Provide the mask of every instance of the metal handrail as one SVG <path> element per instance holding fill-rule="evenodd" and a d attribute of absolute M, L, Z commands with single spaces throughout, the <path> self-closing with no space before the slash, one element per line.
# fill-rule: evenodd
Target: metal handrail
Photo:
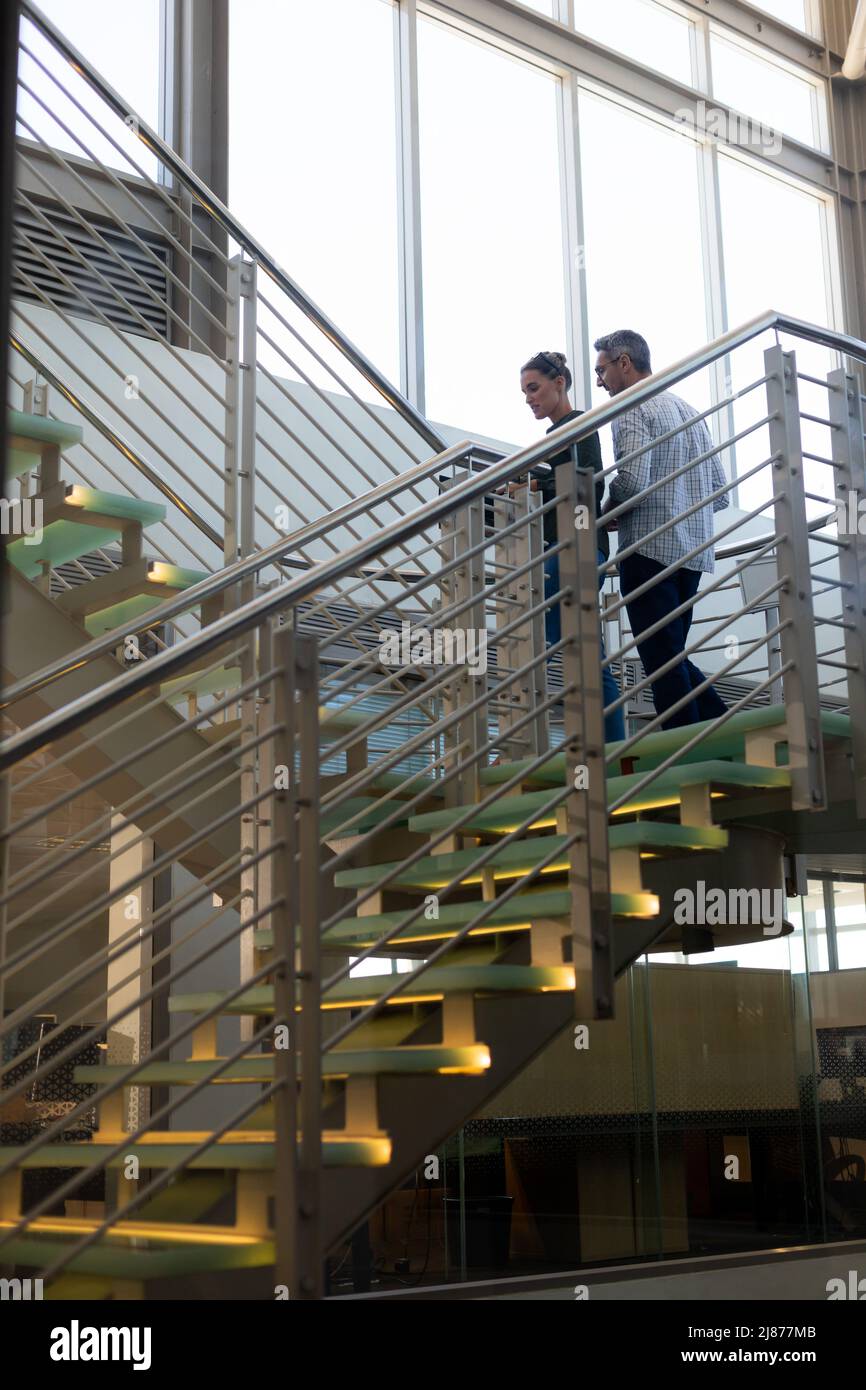
<path fill-rule="evenodd" d="M 446 440 L 407 399 L 393 387 L 362 352 L 342 333 L 328 316 L 306 295 L 289 275 L 175 151 L 138 115 L 137 120 L 137 136 L 158 158 L 195 196 L 202 208 L 224 228 L 235 242 L 244 247 L 305 315 L 340 351 L 380 394 L 432 447 L 442 451 L 446 446 Z M 129 114 L 129 106 L 71 43 L 30 0 L 21 0 L 20 10 L 52 43 L 81 76 L 123 121 Z"/>
<path fill-rule="evenodd" d="M 590 435 L 612 421 L 768 331 L 778 330 L 831 348 L 866 364 L 866 343 L 852 337 L 768 310 L 584 414 L 465 481 L 275 590 L 261 595 L 178 644 L 53 714 L 11 739 L 0 753 L 0 769 L 77 727 L 80 722 L 183 668 L 191 657 L 205 655 L 223 642 L 249 631 L 261 622 L 365 565 L 384 549 L 411 539 L 419 532 L 437 524 L 459 504 L 468 503 L 525 474 L 531 467 Z M 302 545 L 464 456 L 475 446 L 467 439 L 390 480 L 345 507 L 206 579 L 156 611 L 166 618 L 219 593 L 242 578 L 250 576 L 291 549 Z M 126 630 L 122 628 L 40 671 L 3 694 L 5 705 L 116 646 Z"/>
<path fill-rule="evenodd" d="M 699 349 L 552 432 L 542 440 L 504 458 L 446 494 L 451 501 L 472 500 L 517 477 L 533 465 L 592 434 L 628 410 L 634 408 L 770 330 L 779 330 L 833 349 L 866 365 L 866 343 L 845 334 L 768 310 Z M 160 619 L 167 620 L 211 598 L 341 524 L 350 521 L 461 458 L 484 447 L 470 437 L 398 475 L 328 515 L 277 541 L 200 582 L 158 609 Z M 137 630 L 132 623 L 88 644 L 66 658 L 53 662 L 1 694 L 5 706 L 99 656 L 114 650 L 127 632 Z M 369 558 L 357 558 L 361 542 L 350 550 L 318 565 L 307 573 L 315 576 L 315 589 Z M 374 535 L 372 554 L 384 543 L 410 539 L 422 528 L 418 509 Z M 296 592 L 297 581 L 292 581 L 279 591 L 281 606 L 304 596 Z M 178 646 L 171 650 L 177 655 L 170 669 L 180 668 L 191 648 Z M 425 523 L 437 519 L 451 508 L 439 509 L 435 518 L 430 515 L 431 502 L 423 508 Z M 246 631 L 258 621 L 255 615 L 237 632 Z M 232 615 L 240 622 L 248 610 L 245 606 Z M 347 556 L 353 558 L 350 567 L 343 564 Z"/>

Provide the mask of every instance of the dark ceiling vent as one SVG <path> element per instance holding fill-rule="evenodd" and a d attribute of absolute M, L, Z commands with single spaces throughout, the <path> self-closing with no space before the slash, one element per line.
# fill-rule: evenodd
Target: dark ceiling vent
<path fill-rule="evenodd" d="M 47 202 L 42 209 L 50 227 L 29 207 L 16 203 L 14 210 L 14 274 L 12 292 L 17 298 L 46 306 L 32 285 L 37 285 L 51 305 L 70 314 L 95 320 L 98 311 L 124 332 L 149 335 L 130 309 L 136 310 L 157 337 L 168 338 L 168 276 L 135 241 L 113 223 L 85 214 L 87 226 Z M 135 233 L 155 254 L 163 265 L 168 266 L 168 247 L 159 237 L 136 227 Z M 133 270 L 157 296 L 153 299 L 135 278 Z M 87 264 L 69 250 L 61 237 L 71 244 Z M 97 238 L 96 232 L 112 248 L 113 254 Z M 60 279 L 59 269 L 71 284 Z M 48 260 L 47 265 L 35 248 Z"/>

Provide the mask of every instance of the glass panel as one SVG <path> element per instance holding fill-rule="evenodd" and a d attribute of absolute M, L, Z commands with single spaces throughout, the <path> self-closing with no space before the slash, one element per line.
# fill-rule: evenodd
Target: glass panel
<path fill-rule="evenodd" d="M 607 3 L 598 4 L 598 0 L 575 0 L 575 26 L 578 31 L 614 50 L 638 61 L 648 67 L 692 86 L 691 25 L 689 21 L 665 7 L 650 0 L 617 0 L 617 4 Z"/>
<path fill-rule="evenodd" d="M 563 350 L 565 343 L 565 302 L 557 124 L 557 82 L 549 76 L 430 20 L 419 23 L 420 141 L 427 412 L 435 420 L 517 444 L 537 437 L 539 431 L 519 391 L 519 368 L 538 350 Z"/>
<path fill-rule="evenodd" d="M 713 94 L 728 105 L 755 118 L 770 132 L 778 130 L 808 145 L 829 149 L 826 136 L 827 124 L 826 93 L 823 84 L 815 84 L 778 63 L 769 61 L 754 50 L 713 31 L 711 35 L 711 49 Z"/>
<path fill-rule="evenodd" d="M 806 896 L 800 898 L 800 908 L 799 919 L 801 927 L 805 929 L 806 948 L 810 972 L 821 972 L 829 970 L 829 955 L 827 939 L 827 923 L 822 881 L 810 879 L 807 884 L 808 892 Z"/>
<path fill-rule="evenodd" d="M 793 27 L 805 31 L 809 29 L 806 0 L 761 0 L 757 7 L 772 15 Z"/>
<path fill-rule="evenodd" d="M 841 970 L 866 968 L 866 891 L 863 884 L 835 882 L 833 886 L 838 965 Z"/>
<path fill-rule="evenodd" d="M 579 102 L 589 340 L 626 326 L 643 334 L 651 346 L 654 369 L 664 367 L 705 343 L 709 335 L 705 306 L 702 236 L 696 145 L 689 139 L 601 97 L 582 90 Z M 699 410 L 710 405 L 708 375 L 689 379 L 686 395 Z M 628 266 L 637 270 L 636 239 L 639 230 L 641 266 L 652 267 L 652 273 L 629 273 Z M 677 189 L 676 199 L 660 199 L 657 192 L 661 186 Z M 611 150 L 616 150 L 616 189 L 612 187 Z M 654 210 L 652 217 L 640 215 L 641 208 Z"/>
<path fill-rule="evenodd" d="M 554 0 L 520 0 L 520 3 L 549 17 L 554 17 Z"/>
<path fill-rule="evenodd" d="M 728 317 L 729 326 L 737 327 L 770 307 L 820 325 L 834 324 L 833 298 L 828 283 L 827 246 L 831 239 L 831 209 L 825 201 L 742 160 L 721 153 L 719 171 Z M 739 389 L 764 376 L 763 351 L 772 343 L 769 335 L 738 350 L 733 359 L 732 388 Z M 824 378 L 833 365 L 831 352 L 798 339 L 784 344 L 796 351 L 799 371 Z M 737 446 L 738 472 L 742 473 L 768 456 L 767 430 L 758 430 Z M 762 386 L 734 407 L 738 430 L 766 414 L 766 391 Z M 770 495 L 769 472 L 765 469 L 740 487 L 739 505 L 748 510 Z M 831 452 L 826 428 L 803 421 L 804 450 L 827 458 Z M 826 418 L 827 391 L 800 381 L 800 409 Z M 828 486 L 827 469 L 819 464 L 806 462 L 806 489 L 824 496 Z M 806 502 L 811 513 L 827 510 L 820 503 Z"/>
<path fill-rule="evenodd" d="M 231 7 L 229 165 L 231 207 L 299 284 L 390 379 L 399 380 L 397 212 L 393 6 L 383 0 L 334 0 L 326 6 L 293 0 L 275 7 L 270 0 L 235 0 Z"/>
<path fill-rule="evenodd" d="M 21 37 L 29 52 L 21 55 L 19 77 L 35 94 L 19 93 L 19 116 L 30 126 L 19 124 L 18 134 L 29 141 L 40 137 L 56 149 L 86 158 L 92 156 L 108 166 L 135 174 L 135 164 L 150 177 L 156 177 L 158 162 L 134 134 L 131 120 L 126 126 L 28 21 L 22 21 Z M 78 0 L 47 0 L 39 8 L 129 104 L 129 112 L 137 114 L 158 131 L 159 127 L 160 0 L 145 0 L 124 10 L 122 26 L 117 23 L 118 12 L 115 0 L 90 0 L 85 6 Z M 65 87 L 84 109 L 82 113 L 63 91 Z M 94 121 L 109 132 L 111 140 L 100 133 Z M 41 98 L 55 118 L 51 119 L 37 98 Z"/>

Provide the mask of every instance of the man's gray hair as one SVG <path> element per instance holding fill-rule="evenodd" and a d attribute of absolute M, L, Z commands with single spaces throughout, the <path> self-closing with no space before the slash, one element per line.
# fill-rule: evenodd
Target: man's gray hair
<path fill-rule="evenodd" d="M 631 330 L 620 330 L 599 338 L 594 343 L 595 350 L 606 353 L 610 359 L 615 361 L 623 354 L 628 355 L 635 369 L 640 372 L 648 372 L 652 371 L 650 350 L 647 342 L 641 335 Z"/>

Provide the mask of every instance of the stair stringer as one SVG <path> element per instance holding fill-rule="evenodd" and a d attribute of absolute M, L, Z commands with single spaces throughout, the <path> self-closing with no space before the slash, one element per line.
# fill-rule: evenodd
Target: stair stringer
<path fill-rule="evenodd" d="M 98 734 L 96 742 L 69 757 L 65 764 L 74 775 L 84 780 L 98 773 L 105 774 L 98 794 L 115 806 L 138 794 L 145 794 L 159 779 L 187 766 L 213 746 L 196 729 L 183 729 L 183 718 L 167 702 L 152 703 L 152 692 L 144 692 L 118 707 L 124 719 L 138 706 L 143 710 L 130 729 L 115 729 L 116 715 L 113 711 L 87 722 L 84 727 L 64 740 L 65 747 L 82 745 Z M 236 814 L 214 831 L 212 823 L 238 807 L 238 785 L 218 786 L 230 770 L 225 764 L 212 773 L 206 760 L 199 761 L 203 776 L 181 797 L 184 803 L 200 797 L 197 806 L 182 805 L 170 796 L 152 812 L 130 817 L 145 832 L 173 810 L 177 813 L 157 831 L 160 849 L 173 850 L 198 832 L 208 832 L 179 858 L 196 877 L 217 867 L 238 850 L 238 818 Z M 3 679 L 6 684 L 17 682 L 56 659 L 79 652 L 88 635 L 50 599 L 8 565 L 9 601 L 3 645 Z M 113 656 L 105 654 L 15 703 L 11 711 L 15 724 L 25 728 L 117 678 L 123 669 Z M 179 730 L 164 746 L 118 771 L 115 763 L 129 754 L 133 730 L 137 746 L 154 741 L 174 730 Z"/>

